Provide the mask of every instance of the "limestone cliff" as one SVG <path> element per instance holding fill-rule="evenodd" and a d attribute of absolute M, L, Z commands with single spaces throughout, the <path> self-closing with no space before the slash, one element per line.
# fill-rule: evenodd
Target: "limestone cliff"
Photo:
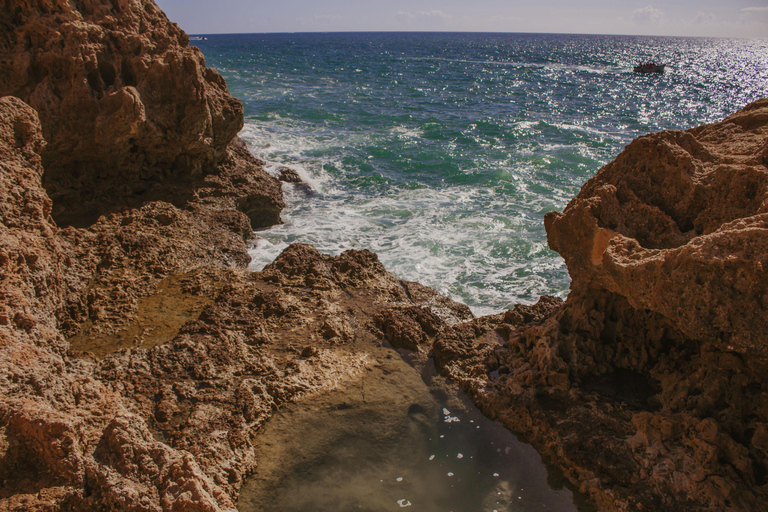
<path fill-rule="evenodd" d="M 427 303 L 465 320 L 469 310 L 388 274 L 373 254 L 351 252 L 336 258 L 323 257 L 311 248 L 296 247 L 258 276 L 241 270 L 249 261 L 245 244 L 254 227 L 277 223 L 282 202 L 279 181 L 268 175 L 235 136 L 242 124 L 242 110 L 216 72 L 205 68 L 202 56 L 152 2 L 53 2 L 5 2 L 0 8 L 0 94 L 12 94 L 0 100 L 0 490 L 0 510 L 232 510 L 244 475 L 254 469 L 254 434 L 283 402 L 354 379 L 369 362 L 365 350 L 381 338 L 372 318 L 393 305 L 423 308 Z"/>
<path fill-rule="evenodd" d="M 188 37 L 150 0 L 27 1 L 3 2 L 0 7 L 0 95 L 18 96 L 38 112 L 47 145 L 42 153 L 45 169 L 43 183 L 53 201 L 53 217 L 59 224 L 88 225 L 104 213 L 135 207 L 151 200 L 163 200 L 178 206 L 211 197 L 231 196 L 240 210 L 247 214 L 254 228 L 278 223 L 282 202 L 279 185 L 261 170 L 257 162 L 237 145 L 236 135 L 243 125 L 243 109 L 239 101 L 229 95 L 223 78 L 214 70 L 206 67 L 202 52 L 188 45 Z M 232 179 L 232 170 L 239 168 L 238 179 Z M 231 172 L 220 173 L 222 166 Z"/>
<path fill-rule="evenodd" d="M 768 502 L 768 421 L 767 366 L 768 275 L 768 100 L 761 99 L 721 122 L 684 131 L 663 132 L 638 138 L 588 182 L 562 213 L 549 213 L 545 219 L 550 247 L 564 255 L 573 283 L 566 303 L 557 309 L 547 300 L 528 311 L 524 308 L 451 328 L 438 335 L 434 356 L 445 373 L 461 381 L 481 407 L 527 438 L 604 510 L 765 510 Z"/>
<path fill-rule="evenodd" d="M 149 203 L 139 209 L 106 216 L 87 229 L 57 228 L 50 216 L 51 202 L 41 185 L 43 137 L 35 111 L 15 97 L 0 100 L 0 361 L 0 510 L 167 510 L 232 511 L 244 477 L 255 468 L 255 433 L 281 404 L 310 393 L 356 381 L 362 370 L 376 362 L 368 353 L 385 339 L 379 328 L 394 322 L 380 319 L 429 311 L 428 334 L 417 323 L 411 334 L 426 342 L 447 322 L 471 318 L 469 310 L 416 283 L 402 282 L 387 272 L 372 252 L 351 250 L 337 257 L 323 256 L 310 246 L 293 245 L 260 274 L 230 268 L 232 263 L 247 263 L 239 218 L 234 212 L 184 211 L 165 203 Z"/>

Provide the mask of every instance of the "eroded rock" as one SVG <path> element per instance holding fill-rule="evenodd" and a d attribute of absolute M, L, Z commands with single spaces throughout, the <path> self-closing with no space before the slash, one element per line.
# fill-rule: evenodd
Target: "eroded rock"
<path fill-rule="evenodd" d="M 249 261 L 245 245 L 254 228 L 279 223 L 280 183 L 266 173 L 235 136 L 242 124 L 242 107 L 227 93 L 225 83 L 151 1 L 54 2 L 3 4 L 0 21 L 7 37 L 0 41 L 0 93 L 23 98 L 0 98 L 0 476 L 0 510 L 232 510 L 244 477 L 256 468 L 254 436 L 277 408 L 304 395 L 353 382 L 372 360 L 367 349 L 385 342 L 425 354 L 431 344 L 439 371 L 460 382 L 485 413 L 523 435 L 603 510 L 763 510 L 768 497 L 768 401 L 766 382 L 766 190 L 768 155 L 768 100 L 758 101 L 721 123 L 682 132 L 665 132 L 640 138 L 594 177 L 563 213 L 545 217 L 550 245 L 565 257 L 574 284 L 565 305 L 553 298 L 473 321 L 469 310 L 416 283 L 397 280 L 370 251 L 349 251 L 332 258 L 306 245 L 294 244 L 260 274 L 237 270 Z M 181 313 L 165 325 L 156 310 Z"/>
<path fill-rule="evenodd" d="M 434 347 L 436 361 L 444 373 L 461 382 L 486 414 L 497 418 L 514 431 L 524 435 L 602 510 L 763 510 L 768 497 L 764 443 L 768 414 L 766 343 L 766 246 L 768 115 L 768 100 L 757 101 L 720 123 L 681 132 L 671 131 L 640 137 L 588 182 L 563 213 L 549 213 L 545 219 L 550 246 L 564 256 L 573 282 L 565 305 L 529 318 L 510 312 L 454 326 L 440 333 Z"/>
<path fill-rule="evenodd" d="M 282 405 L 307 395 L 354 382 L 375 359 L 372 349 L 380 350 L 385 338 L 373 319 L 385 309 L 418 310 L 423 318 L 435 318 L 430 306 L 446 319 L 467 320 L 469 310 L 421 286 L 396 279 L 370 251 L 349 251 L 333 258 L 301 243 L 290 247 L 260 274 L 242 270 L 248 260 L 242 233 L 206 209 L 180 209 L 168 203 L 151 202 L 138 209 L 106 215 L 87 229 L 58 229 L 50 217 L 51 201 L 40 184 L 42 136 L 34 110 L 16 98 L 1 98 L 0 103 L 1 240 L 0 409 L 0 510 L 169 510 L 232 511 L 244 478 L 256 468 L 255 447 L 257 431 Z M 230 219 L 243 219 L 245 215 L 232 209 Z"/>
<path fill-rule="evenodd" d="M 718 344 L 724 349 L 763 356 L 768 352 L 763 334 L 768 322 L 764 265 L 768 254 L 768 187 L 768 172 L 764 157 L 767 146 L 768 128 L 765 118 L 768 101 L 762 99 L 720 123 L 682 132 L 664 132 L 639 138 L 594 177 L 562 214 L 550 213 L 545 220 L 551 246 L 565 257 L 576 289 L 587 287 L 609 291 L 625 298 L 633 309 L 659 312 L 689 338 Z"/>
<path fill-rule="evenodd" d="M 43 4 L 28 1 L 5 3 L 0 8 L 4 36 L 0 42 L 0 94 L 19 97 L 38 112 L 47 145 L 42 154 L 46 170 L 43 182 L 53 202 L 53 216 L 60 225 L 88 226 L 102 214 L 135 207 L 152 200 L 164 200 L 182 207 L 207 192 L 207 197 L 230 195 L 256 228 L 277 223 L 282 205 L 279 183 L 264 172 L 259 163 L 237 142 L 236 135 L 243 125 L 243 112 L 241 103 L 229 95 L 224 79 L 214 70 L 206 67 L 201 50 L 189 46 L 187 35 L 150 0 L 78 2 L 54 1 Z"/>

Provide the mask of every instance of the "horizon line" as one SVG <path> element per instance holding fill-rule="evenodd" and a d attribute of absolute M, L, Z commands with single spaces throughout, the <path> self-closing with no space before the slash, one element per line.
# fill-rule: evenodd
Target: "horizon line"
<path fill-rule="evenodd" d="M 232 35 L 289 35 L 312 34 L 485 34 L 508 35 L 554 35 L 587 36 L 635 37 L 690 39 L 717 39 L 740 40 L 768 40 L 768 36 L 764 37 L 705 36 L 667 35 L 632 34 L 592 33 L 566 32 L 514 32 L 492 31 L 466 31 L 426 30 L 366 30 L 304 31 L 247 32 L 197 32 L 193 33 L 184 31 L 189 36 L 209 36 Z"/>

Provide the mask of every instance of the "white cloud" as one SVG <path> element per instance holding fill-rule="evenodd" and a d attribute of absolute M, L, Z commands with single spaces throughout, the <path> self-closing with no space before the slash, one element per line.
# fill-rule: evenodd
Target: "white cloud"
<path fill-rule="evenodd" d="M 396 16 L 396 17 L 400 22 L 410 24 L 408 23 L 412 23 L 415 19 L 417 17 L 413 14 L 409 12 L 403 11 L 399 11 Z"/>
<path fill-rule="evenodd" d="M 631 18 L 634 23 L 646 25 L 650 24 L 654 25 L 663 24 L 666 20 L 666 16 L 664 12 L 650 5 L 647 6 L 633 11 Z"/>
<path fill-rule="evenodd" d="M 708 26 L 717 25 L 718 21 L 716 16 L 712 13 L 705 12 L 699 11 L 694 18 L 689 22 L 693 25 L 699 25 Z"/>
<path fill-rule="evenodd" d="M 449 15 L 442 11 L 438 10 L 433 10 L 428 12 L 420 11 L 417 14 L 417 16 L 431 18 L 437 18 L 446 19 L 452 17 Z"/>
<path fill-rule="evenodd" d="M 439 10 L 434 10 L 430 11 L 419 11 L 415 13 L 404 11 L 399 11 L 395 17 L 402 23 L 410 24 L 418 20 L 426 21 L 427 20 L 448 20 L 451 16 L 451 15 Z"/>
<path fill-rule="evenodd" d="M 741 9 L 742 14 L 740 19 L 744 22 L 763 23 L 768 23 L 768 7 L 749 7 Z"/>

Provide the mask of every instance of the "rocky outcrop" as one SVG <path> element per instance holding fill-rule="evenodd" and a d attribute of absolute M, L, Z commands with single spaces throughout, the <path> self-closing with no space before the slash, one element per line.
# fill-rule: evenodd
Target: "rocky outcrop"
<path fill-rule="evenodd" d="M 255 434 L 280 406 L 299 397 L 355 381 L 376 359 L 369 353 L 386 341 L 387 310 L 414 310 L 429 318 L 428 331 L 415 334 L 428 342 L 445 323 L 470 319 L 469 310 L 416 283 L 400 281 L 386 271 L 374 253 L 350 250 L 336 257 L 322 255 L 310 245 L 292 245 L 260 274 L 241 270 L 249 262 L 243 241 L 250 228 L 246 217 L 237 210 L 179 209 L 169 203 L 151 202 L 141 208 L 104 216 L 87 229 L 58 228 L 51 218 L 51 202 L 41 185 L 43 139 L 36 112 L 16 97 L 0 99 L 0 302 L 0 510 L 232 510 L 245 476 L 255 468 Z"/>
<path fill-rule="evenodd" d="M 88 226 L 102 214 L 137 207 L 149 201 L 163 200 L 180 207 L 196 201 L 205 202 L 225 196 L 249 217 L 254 228 L 277 224 L 282 203 L 279 183 L 266 174 L 235 137 L 243 125 L 243 109 L 239 101 L 229 95 L 223 78 L 214 70 L 206 67 L 202 52 L 188 45 L 188 36 L 150 0 L 6 2 L 0 7 L 0 67 L 0 94 L 19 97 L 38 112 L 47 144 L 42 154 L 46 171 L 42 182 L 53 201 L 53 216 L 60 225 Z"/>
<path fill-rule="evenodd" d="M 765 356 L 768 352 L 764 334 L 768 325 L 767 286 L 763 264 L 768 256 L 768 169 L 768 130 L 768 104 L 764 101 L 753 104 L 718 125 L 705 126 L 685 132 L 667 132 L 641 137 L 628 146 L 622 154 L 585 185 L 581 193 L 562 214 L 550 214 L 546 220 L 550 245 L 565 257 L 577 293 L 586 288 L 605 290 L 625 298 L 633 309 L 658 312 L 687 337 L 745 354 Z"/>
<path fill-rule="evenodd" d="M 292 246 L 260 273 L 244 271 L 252 228 L 279 223 L 280 182 L 266 174 L 235 135 L 242 125 L 242 108 L 182 32 L 149 0 L 96 2 L 53 0 L 0 5 L 0 95 L 0 130 L 0 482 L 0 510 L 233 510 L 244 477 L 255 468 L 256 432 L 282 404 L 331 387 L 355 384 L 382 344 L 416 352 L 423 361 L 431 349 L 438 370 L 459 382 L 484 412 L 527 438 L 602 510 L 765 510 L 768 499 L 768 417 L 765 276 L 768 205 L 768 100 L 757 102 L 722 122 L 682 132 L 665 132 L 640 138 L 589 181 L 564 211 L 545 218 L 550 246 L 564 256 L 573 282 L 567 301 L 545 296 L 536 304 L 473 320 L 468 309 L 416 283 L 397 280 L 369 251 L 348 251 L 334 258 L 302 244 Z M 296 185 L 296 174 L 284 171 L 281 178 Z"/>
<path fill-rule="evenodd" d="M 279 289 L 282 277 L 276 271 L 268 284 L 234 268 L 248 264 L 245 241 L 252 237 L 252 228 L 278 223 L 282 201 L 279 181 L 267 175 L 235 136 L 242 124 L 242 110 L 216 72 L 205 68 L 202 56 L 151 2 L 34 2 L 0 7 L 2 73 L 0 91 L 17 96 L 0 98 L 0 457 L 0 510 L 232 510 L 243 476 L 254 468 L 253 435 L 280 404 L 353 378 L 366 364 L 364 349 L 355 354 L 329 333 L 329 326 L 346 326 L 344 343 L 357 336 L 329 297 L 310 312 L 324 315 L 315 323 L 295 297 L 259 288 Z M 410 305 L 402 284 L 386 273 L 373 255 L 343 256 L 343 270 L 359 269 L 358 286 L 382 280 Z M 286 340 L 271 333 L 270 326 L 279 322 L 298 339 L 320 339 L 311 350 L 296 352 Z"/>
<path fill-rule="evenodd" d="M 241 232 L 248 222 L 228 230 L 226 221 L 160 203 L 104 217 L 88 229 L 58 229 L 50 218 L 51 202 L 40 185 L 42 136 L 35 112 L 16 97 L 0 99 L 0 179 L 3 185 L 0 266 L 1 321 L 0 378 L 0 510 L 232 510 L 245 475 L 255 469 L 254 434 L 282 403 L 353 380 L 373 361 L 366 353 L 384 339 L 373 318 L 392 308 L 434 308 L 442 317 L 433 315 L 434 326 L 469 318 L 468 310 L 415 283 L 402 282 L 390 275 L 372 253 L 349 251 L 337 257 L 323 256 L 310 246 L 293 245 L 260 274 L 226 268 L 247 263 Z M 153 304 L 162 308 L 161 321 L 152 323 Z M 192 316 L 175 318 L 174 311 L 191 309 Z M 71 350 L 87 346 L 91 352 Z"/>
<path fill-rule="evenodd" d="M 768 494 L 768 396 L 764 388 L 768 373 L 766 336 L 768 279 L 764 269 L 768 256 L 768 99 L 751 104 L 722 122 L 682 132 L 667 131 L 638 138 L 590 180 L 562 213 L 549 213 L 545 219 L 549 245 L 564 256 L 573 282 L 566 304 L 553 310 L 549 300 L 534 307 L 543 314 L 521 319 L 515 312 L 479 319 L 444 330 L 434 344 L 435 359 L 444 373 L 460 381 L 480 407 L 528 439 L 581 490 L 588 493 L 601 510 L 765 510 Z"/>
<path fill-rule="evenodd" d="M 93 377 L 93 366 L 88 362 L 71 359 L 67 354 L 68 343 L 59 329 L 57 318 L 73 292 L 68 285 L 68 277 L 76 266 L 50 217 L 51 203 L 40 183 L 42 171 L 40 151 L 44 143 L 35 112 L 17 98 L 0 98 L 0 168 L 3 185 L 2 251 L 0 255 L 0 294 L 3 298 L 0 328 L 0 380 L 2 387 L 0 398 L 0 477 L 4 483 L 0 496 L 0 509 L 18 510 L 53 509 L 88 506 L 92 490 L 103 487 L 99 503 L 106 506 L 152 510 L 151 501 L 146 500 L 146 483 L 151 483 L 155 494 L 164 498 L 170 510 L 189 497 L 163 493 L 178 488 L 193 491 L 205 510 L 232 509 L 231 502 L 200 470 L 195 461 L 160 444 L 153 439 L 144 421 L 130 414 L 115 392 Z M 138 456 L 140 450 L 153 455 L 157 471 L 154 480 L 142 472 L 142 479 L 123 480 L 110 462 L 98 462 L 94 450 L 99 446 L 107 459 L 109 451 L 131 443 L 130 456 Z M 132 464 L 129 459 L 123 458 L 120 464 Z"/>
<path fill-rule="evenodd" d="M 2 284 L 4 301 L 0 305 L 0 327 L 16 332 L 32 345 L 38 337 L 55 338 L 57 330 L 55 312 L 64 292 L 64 276 L 70 263 L 55 236 L 55 231 L 50 218 L 51 202 L 39 184 L 43 171 L 40 154 L 45 142 L 41 135 L 36 113 L 20 100 L 10 97 L 0 98 L 0 121 L 2 128 L 0 132 L 0 204 L 0 221 L 3 227 L 0 261 L 3 269 Z M 63 344 L 57 343 L 59 351 L 65 350 Z M 33 332 L 43 336 L 34 336 Z"/>

